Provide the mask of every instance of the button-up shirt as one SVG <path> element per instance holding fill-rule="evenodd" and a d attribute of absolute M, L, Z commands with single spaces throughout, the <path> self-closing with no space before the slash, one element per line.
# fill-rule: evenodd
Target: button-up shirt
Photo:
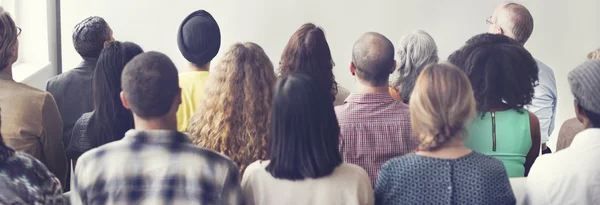
<path fill-rule="evenodd" d="M 597 160 L 600 159 L 600 129 L 587 129 L 576 135 L 570 147 L 550 155 L 545 155 L 538 157 L 529 174 L 527 179 L 526 194 L 526 202 L 533 205 L 540 204 L 600 204 L 600 165 Z"/>
<path fill-rule="evenodd" d="M 198 147 L 192 144 L 189 138 L 183 134 L 175 131 L 159 130 L 151 130 L 145 131 L 129 130 L 122 140 L 109 143 L 84 153 L 79 159 L 75 170 L 72 200 L 72 204 L 147 204 L 176 204 L 219 205 L 223 204 L 232 205 L 242 204 L 243 200 L 237 166 L 229 159 L 215 152 Z"/>
<path fill-rule="evenodd" d="M 17 151 L 26 153 L 36 158 L 46 165 L 51 172 L 60 179 L 63 186 L 66 182 L 67 164 L 65 152 L 62 139 L 63 133 L 63 126 L 61 117 L 54 99 L 49 93 L 29 86 L 21 83 L 15 82 L 9 74 L 0 72 L 0 98 L 1 118 L 2 124 L 1 131 L 6 145 Z"/>
<path fill-rule="evenodd" d="M 407 105 L 400 101 L 394 100 L 388 92 L 383 93 L 377 93 L 361 94 L 353 93 L 349 95 L 345 104 L 335 108 L 340 127 L 340 143 L 339 148 L 345 162 L 355 164 L 360 166 L 367 171 L 373 186 L 382 165 L 387 161 L 395 157 L 401 156 L 415 150 L 418 144 L 418 139 L 412 135 L 411 128 L 409 110 Z"/>
<path fill-rule="evenodd" d="M 534 96 L 531 104 L 525 108 L 534 113 L 538 118 L 540 123 L 541 129 L 541 143 L 545 143 L 549 141 L 549 137 L 550 137 L 554 129 L 555 123 L 555 115 L 557 103 L 557 91 L 555 78 L 553 70 L 546 65 L 540 61 L 536 60 L 539 70 L 539 84 L 535 87 Z"/>
<path fill-rule="evenodd" d="M 19 153 L 4 145 L 0 141 L 0 204 L 19 204 L 42 205 L 64 204 L 61 186 L 59 180 L 40 162 L 33 157 L 24 153 Z"/>

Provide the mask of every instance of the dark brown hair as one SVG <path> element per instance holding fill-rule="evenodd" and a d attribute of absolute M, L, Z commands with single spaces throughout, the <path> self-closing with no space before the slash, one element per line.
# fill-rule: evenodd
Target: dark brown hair
<path fill-rule="evenodd" d="M 335 100 L 335 96 L 338 92 L 333 70 L 334 63 L 331 54 L 323 29 L 311 23 L 308 23 L 303 25 L 292 35 L 281 56 L 279 71 L 279 76 L 282 77 L 288 76 L 295 72 L 302 72 L 313 76 L 320 82 L 324 89 L 330 89 L 332 101 Z"/>
<path fill-rule="evenodd" d="M 11 63 L 12 54 L 12 50 L 15 45 L 17 41 L 17 37 L 18 33 L 15 23 L 8 12 L 7 12 L 0 6 L 0 71 L 6 67 Z"/>

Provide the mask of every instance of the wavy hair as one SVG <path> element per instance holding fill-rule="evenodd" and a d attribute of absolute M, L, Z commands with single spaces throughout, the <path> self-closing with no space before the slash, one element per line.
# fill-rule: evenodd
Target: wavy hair
<path fill-rule="evenodd" d="M 251 42 L 234 44 L 225 55 L 221 61 L 212 71 L 205 90 L 205 98 L 200 103 L 196 113 L 192 119 L 189 130 L 195 144 L 219 152 L 228 156 L 239 166 L 241 174 L 245 170 L 246 166 L 257 160 L 264 159 L 267 155 L 267 137 L 269 133 L 269 113 L 272 103 L 273 87 L 276 81 L 273 65 L 261 47 Z"/>
<path fill-rule="evenodd" d="M 16 45 L 17 41 L 18 34 L 18 30 L 14 22 L 9 13 L 4 10 L 3 7 L 0 7 L 0 70 L 4 69 L 10 64 L 14 62 L 16 56 L 13 56 L 13 50 Z"/>
<path fill-rule="evenodd" d="M 291 37 L 282 54 L 279 67 L 279 76 L 282 77 L 288 76 L 295 72 L 303 72 L 315 77 L 324 89 L 331 90 L 331 98 L 333 102 L 338 92 L 338 84 L 335 80 L 335 77 L 333 71 L 334 64 L 328 43 L 327 42 L 323 29 L 311 23 L 308 23 L 301 26 Z"/>

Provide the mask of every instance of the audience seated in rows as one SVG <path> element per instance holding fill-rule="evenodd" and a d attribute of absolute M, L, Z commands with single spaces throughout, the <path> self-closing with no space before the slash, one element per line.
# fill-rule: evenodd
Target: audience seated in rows
<path fill-rule="evenodd" d="M 367 173 L 361 167 L 343 162 L 338 148 L 340 132 L 333 105 L 329 99 L 330 91 L 321 87 L 317 78 L 301 73 L 295 73 L 284 77 L 277 83 L 271 113 L 270 135 L 268 160 L 260 160 L 253 163 L 247 168 L 242 181 L 242 186 L 247 205 L 318 204 L 374 205 L 373 193 Z"/>
<path fill-rule="evenodd" d="M 350 71 L 357 81 L 357 89 L 349 95 L 345 104 L 335 108 L 340 128 L 340 151 L 345 162 L 358 165 L 365 169 L 369 175 L 372 184 L 374 184 L 380 168 L 388 160 L 414 151 L 418 143 L 411 130 L 408 106 L 400 101 L 393 99 L 389 92 L 389 76 L 397 65 L 394 59 L 394 47 L 390 40 L 378 33 L 370 32 L 362 35 L 355 43 L 353 47 Z"/>
<path fill-rule="evenodd" d="M 122 75 L 122 90 L 121 97 L 123 106 L 133 111 L 135 130 L 128 131 L 122 140 L 109 143 L 84 153 L 80 158 L 75 170 L 72 200 L 72 204 L 228 204 L 232 205 L 243 204 L 238 169 L 234 163 L 220 154 L 195 146 L 187 136 L 177 131 L 177 123 L 176 112 L 181 102 L 181 91 L 179 87 L 177 68 L 166 55 L 156 52 L 148 52 L 137 56 L 127 64 Z"/>
<path fill-rule="evenodd" d="M 335 105 L 343 105 L 350 92 L 338 84 L 333 73 L 334 62 L 323 29 L 311 23 L 308 23 L 301 26 L 292 36 L 285 47 L 279 63 L 279 76 L 284 77 L 296 72 L 303 72 L 308 73 L 317 78 L 324 89 L 331 90 L 331 98 Z"/>
<path fill-rule="evenodd" d="M 93 111 L 84 113 L 75 124 L 70 141 L 67 145 L 67 156 L 75 161 L 84 153 L 89 150 L 113 141 L 120 140 L 127 131 L 134 128 L 133 117 L 131 111 L 123 107 L 120 100 L 121 84 L 121 74 L 126 64 L 137 55 L 143 53 L 142 48 L 135 43 L 114 41 L 107 46 L 101 53 L 98 59 L 94 72 L 92 84 L 93 104 Z"/>
<path fill-rule="evenodd" d="M 183 72 L 179 74 L 179 80 L 181 91 L 182 103 L 177 112 L 178 130 L 182 132 L 187 132 L 193 116 L 196 112 L 197 106 L 202 102 L 206 83 L 209 77 L 209 73 L 211 62 L 218 52 L 221 45 L 221 36 L 219 26 L 211 14 L 203 10 L 198 10 L 188 15 L 181 24 L 177 36 L 177 41 L 179 49 L 184 58 L 190 62 L 189 72 Z"/>
<path fill-rule="evenodd" d="M 470 82 L 466 75 L 453 65 L 445 64 L 430 64 L 424 68 L 418 78 L 410 99 L 410 113 L 413 132 L 417 133 L 420 142 L 417 153 L 408 155 L 390 160 L 382 167 L 378 177 L 375 190 L 376 204 L 386 205 L 403 204 L 515 204 L 515 198 L 502 162 L 492 157 L 475 152 L 466 147 L 463 141 L 467 136 L 466 126 L 474 116 L 476 104 Z"/>
<path fill-rule="evenodd" d="M 480 34 L 468 40 L 464 46 L 450 55 L 448 60 L 466 73 L 472 85 L 476 102 L 477 117 L 468 127 L 468 137 L 465 142 L 466 146 L 475 151 L 498 158 L 503 162 L 507 170 L 509 177 L 521 177 L 526 176 L 531 166 L 539 154 L 540 146 L 540 127 L 537 117 L 523 108 L 526 105 L 531 103 L 537 78 L 538 71 L 536 62 L 528 51 L 517 42 L 505 36 L 494 34 Z"/>
<path fill-rule="evenodd" d="M 17 27 L 9 14 L 0 6 L 0 106 L 3 112 L 1 115 L 3 124 L 1 131 L 5 144 L 16 151 L 27 153 L 42 162 L 60 181 L 64 185 L 67 181 L 67 162 L 65 152 L 63 145 L 63 123 L 53 96 L 49 93 L 15 81 L 12 74 L 13 64 L 18 60 L 19 44 L 18 36 L 20 35 L 21 29 Z"/>
<path fill-rule="evenodd" d="M 535 88 L 534 96 L 531 102 L 524 107 L 537 116 L 540 124 L 540 131 L 542 147 L 542 151 L 544 154 L 552 152 L 546 145 L 554 129 L 556 108 L 557 104 L 557 95 L 556 82 L 553 70 L 539 60 L 535 59 L 539 70 L 538 75 L 539 82 Z M 494 11 L 493 15 L 489 17 L 486 21 L 489 25 L 489 33 L 505 35 L 517 41 L 520 45 L 524 45 L 528 40 L 533 32 L 534 26 L 534 21 L 532 16 L 528 9 L 521 5 L 516 3 L 505 3 L 498 6 Z"/>
<path fill-rule="evenodd" d="M 397 48 L 397 71 L 391 76 L 390 83 L 390 93 L 394 99 L 403 101 L 404 103 L 408 104 L 417 78 L 425 66 L 431 63 L 437 63 L 439 60 L 437 47 L 433 38 L 427 33 L 421 30 L 418 30 L 406 36 L 402 36 L 399 44 Z"/>
<path fill-rule="evenodd" d="M 531 205 L 544 204 L 600 204 L 600 194 L 598 173 L 600 173 L 600 167 L 597 162 L 600 157 L 600 89 L 600 60 L 590 60 L 580 65 L 568 74 L 568 80 L 575 99 L 575 111 L 577 118 L 583 125 L 585 129 L 577 134 L 568 148 L 554 154 L 541 156 L 531 169 L 526 188 L 526 202 Z"/>
<path fill-rule="evenodd" d="M 257 160 L 267 159 L 267 140 L 269 132 L 269 113 L 271 106 L 274 86 L 276 79 L 273 65 L 261 47 L 253 43 L 236 43 L 225 55 L 217 66 L 212 69 L 211 74 L 207 82 L 208 86 L 204 92 L 205 96 L 198 106 L 196 115 L 192 119 L 189 129 L 194 144 L 223 154 L 231 158 L 240 167 L 240 174 L 251 163 Z"/>
<path fill-rule="evenodd" d="M 557 138 L 556 151 L 559 151 L 568 147 L 569 147 L 573 140 L 573 139 L 577 134 L 585 129 L 582 123 L 576 118 L 571 118 L 563 123 L 560 129 L 559 134 Z M 588 60 L 600 60 L 600 48 L 590 53 L 587 55 Z"/>
<path fill-rule="evenodd" d="M 2 133 L 0 136 L 0 204 L 25 204 L 46 205 L 63 204 L 62 188 L 59 180 L 39 161 L 33 157 L 27 154 L 15 151 L 3 143 Z M 0 108 L 0 117 L 3 111 Z M 3 122 L 0 119 L 0 128 Z"/>

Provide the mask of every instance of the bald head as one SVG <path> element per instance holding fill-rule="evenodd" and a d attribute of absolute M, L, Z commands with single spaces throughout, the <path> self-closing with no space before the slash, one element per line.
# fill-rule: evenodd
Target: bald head
<path fill-rule="evenodd" d="M 494 12 L 492 17 L 492 21 L 494 24 L 490 29 L 490 33 L 502 34 L 512 38 L 522 45 L 524 45 L 532 34 L 534 26 L 534 22 L 531 13 L 523 5 L 515 3 L 506 3 L 498 6 Z M 495 24 L 496 28 L 492 28 Z"/>
<path fill-rule="evenodd" d="M 357 77 L 364 82 L 372 86 L 382 86 L 388 83 L 389 76 L 393 71 L 395 66 L 394 55 L 394 48 L 392 42 L 384 36 L 378 33 L 370 32 L 362 35 L 355 43 L 353 47 L 352 58 L 352 63 Z"/>

